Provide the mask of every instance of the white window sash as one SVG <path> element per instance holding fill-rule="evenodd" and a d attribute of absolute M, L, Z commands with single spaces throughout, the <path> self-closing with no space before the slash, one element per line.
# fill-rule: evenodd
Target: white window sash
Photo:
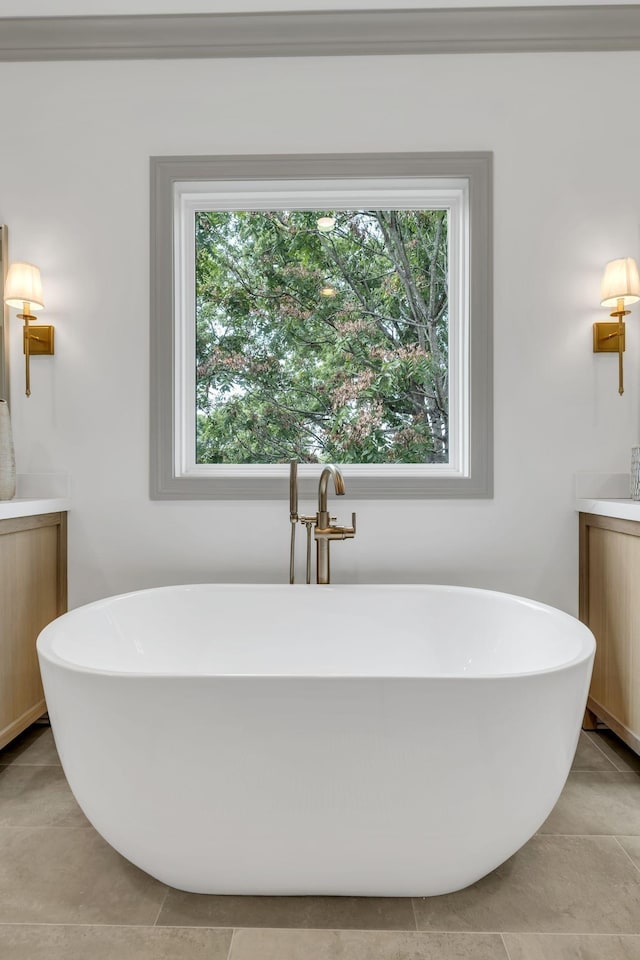
<path fill-rule="evenodd" d="M 288 468 L 280 464 L 196 464 L 196 370 L 195 217 L 198 212 L 213 210 L 341 210 L 364 208 L 408 210 L 448 210 L 448 304 L 449 462 L 445 464 L 346 464 L 342 467 L 345 477 L 372 478 L 468 478 L 470 469 L 469 312 L 469 182 L 463 178 L 434 178 L 430 177 L 315 181 L 228 181 L 176 182 L 173 189 L 174 225 L 174 425 L 174 474 L 176 478 L 276 478 L 284 476 Z M 318 467 L 299 465 L 300 478 L 316 475 Z"/>

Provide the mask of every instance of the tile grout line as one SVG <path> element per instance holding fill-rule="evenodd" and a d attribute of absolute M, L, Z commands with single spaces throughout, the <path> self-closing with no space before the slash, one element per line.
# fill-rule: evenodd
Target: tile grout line
<path fill-rule="evenodd" d="M 414 924 L 417 932 L 419 930 L 415 905 L 415 899 L 416 898 L 412 897 L 410 899 L 411 903 L 414 920 Z"/>
<path fill-rule="evenodd" d="M 91 823 L 87 821 L 87 824 L 79 825 L 64 825 L 54 824 L 50 825 L 28 824 L 6 824 L 0 823 L 0 830 L 53 830 L 83 830 L 81 831 L 93 830 L 95 834 L 97 832 Z"/>
<path fill-rule="evenodd" d="M 631 856 L 622 844 L 617 836 L 613 834 L 613 838 L 637 871 L 640 873 L 640 866 L 636 862 Z"/>
<path fill-rule="evenodd" d="M 589 742 L 593 744 L 600 753 L 606 758 L 608 762 L 615 766 L 613 762 L 600 745 L 597 738 L 593 735 L 597 732 L 595 731 L 588 730 L 583 730 Z"/>
<path fill-rule="evenodd" d="M 594 745 L 613 767 L 617 772 L 627 772 L 619 768 L 615 762 L 601 747 L 597 740 L 589 736 L 590 742 Z M 595 733 L 595 731 L 590 731 L 586 734 Z"/>
<path fill-rule="evenodd" d="M 511 960 L 511 956 L 505 939 L 505 933 L 501 932 L 499 935 L 503 945 L 504 950 L 506 954 L 507 960 Z"/>
<path fill-rule="evenodd" d="M 568 776 L 567 780 L 576 776 L 581 777 L 613 777 L 614 773 L 618 777 L 640 777 L 640 770 L 637 771 L 628 769 L 624 770 L 613 768 L 605 770 L 597 769 L 592 769 L 588 770 L 582 769 L 571 769 Z"/>
<path fill-rule="evenodd" d="M 449 934 L 461 937 L 480 937 L 513 935 L 520 937 L 571 937 L 640 940 L 640 933 L 583 932 L 569 931 L 546 931 L 516 930 L 504 932 L 493 930 L 456 930 L 448 928 L 412 931 L 395 928 L 317 927 L 252 927 L 251 925 L 235 927 L 225 926 L 220 927 L 196 924 L 170 924 L 156 928 L 147 923 L 130 924 L 124 923 L 84 922 L 79 923 L 35 921 L 0 921 L 0 927 L 49 927 L 118 929 L 199 930 L 209 930 L 214 931 L 231 930 L 233 935 L 243 930 L 266 931 L 297 931 L 319 933 L 338 932 L 374 934 L 383 933 L 400 935 L 413 932 L 425 937 Z"/>
<path fill-rule="evenodd" d="M 16 763 L 15 761 L 7 763 L 3 763 L 0 759 L 0 768 L 8 769 L 9 768 L 51 768 L 62 769 L 62 765 L 58 763 L 42 764 L 38 764 Z"/>
<path fill-rule="evenodd" d="M 503 937 L 511 935 L 521 938 L 537 938 L 541 937 L 558 938 L 564 937 L 571 938 L 578 938 L 617 939 L 624 939 L 640 941 L 640 934 L 634 933 L 602 933 L 566 931 L 508 931 L 497 935 Z"/>
<path fill-rule="evenodd" d="M 590 839 L 615 839 L 616 835 L 612 833 L 610 834 L 584 833 L 552 833 L 542 832 L 538 831 L 533 837 L 546 838 L 567 838 Z M 619 835 L 636 836 L 639 836 L 635 834 L 621 834 Z"/>
<path fill-rule="evenodd" d="M 231 960 L 232 951 L 234 942 L 238 928 L 234 927 L 232 930 L 232 935 L 230 940 L 229 947 L 227 955 L 226 960 Z"/>
<path fill-rule="evenodd" d="M 166 902 L 169 892 L 169 886 L 167 886 L 155 919 L 152 927 L 157 927 L 159 918 L 163 908 Z"/>

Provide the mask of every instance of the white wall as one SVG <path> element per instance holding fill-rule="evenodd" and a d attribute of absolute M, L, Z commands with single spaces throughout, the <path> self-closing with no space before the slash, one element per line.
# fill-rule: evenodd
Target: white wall
<path fill-rule="evenodd" d="M 155 583 L 197 580 L 286 580 L 289 527 L 286 483 L 281 502 L 247 504 L 151 502 L 148 498 L 148 157 L 171 154 L 410 150 L 492 150 L 495 154 L 495 497 L 492 501 L 367 503 L 339 502 L 339 516 L 358 509 L 359 537 L 332 548 L 335 581 L 435 581 L 472 584 L 517 592 L 575 611 L 577 604 L 577 518 L 573 510 L 572 479 L 576 470 L 624 472 L 639 432 L 640 312 L 630 319 L 626 359 L 627 391 L 618 398 L 616 360 L 591 353 L 591 323 L 607 315 L 598 305 L 600 276 L 606 259 L 638 253 L 640 142 L 628 94 L 640 87 L 640 54 L 527 55 L 98 63 L 5 64 L 0 67 L 1 88 L 13 91 L 4 104 L 0 172 L 0 216 L 10 227 L 11 258 L 35 261 L 42 267 L 47 320 L 56 324 L 56 357 L 33 360 L 31 399 L 23 396 L 18 321 L 13 320 L 12 403 L 18 472 L 70 472 L 74 502 L 70 520 L 70 604 Z"/>

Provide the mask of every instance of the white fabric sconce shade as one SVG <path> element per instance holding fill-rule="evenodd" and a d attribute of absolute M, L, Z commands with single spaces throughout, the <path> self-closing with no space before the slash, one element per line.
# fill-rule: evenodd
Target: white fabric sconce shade
<path fill-rule="evenodd" d="M 40 271 L 38 267 L 32 264 L 23 262 L 14 262 L 9 268 L 5 284 L 5 303 L 9 306 L 19 308 L 25 303 L 29 303 L 34 312 L 44 308 Z"/>
<path fill-rule="evenodd" d="M 615 307 L 621 299 L 625 306 L 640 300 L 640 278 L 634 258 L 629 257 L 610 261 L 606 265 L 601 287 L 601 306 L 608 307 Z"/>

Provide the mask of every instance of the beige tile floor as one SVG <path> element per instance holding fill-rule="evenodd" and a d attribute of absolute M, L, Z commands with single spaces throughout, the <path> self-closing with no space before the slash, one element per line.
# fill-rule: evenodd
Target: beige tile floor
<path fill-rule="evenodd" d="M 433 898 L 229 897 L 189 895 L 169 888 L 147 876 L 113 851 L 95 832 L 76 805 L 64 778 L 49 728 L 37 725 L 0 753 L 0 959 L 5 960 L 640 960 L 640 760 L 609 732 L 582 733 L 572 772 L 557 806 L 534 838 L 496 871 L 463 892 Z"/>

